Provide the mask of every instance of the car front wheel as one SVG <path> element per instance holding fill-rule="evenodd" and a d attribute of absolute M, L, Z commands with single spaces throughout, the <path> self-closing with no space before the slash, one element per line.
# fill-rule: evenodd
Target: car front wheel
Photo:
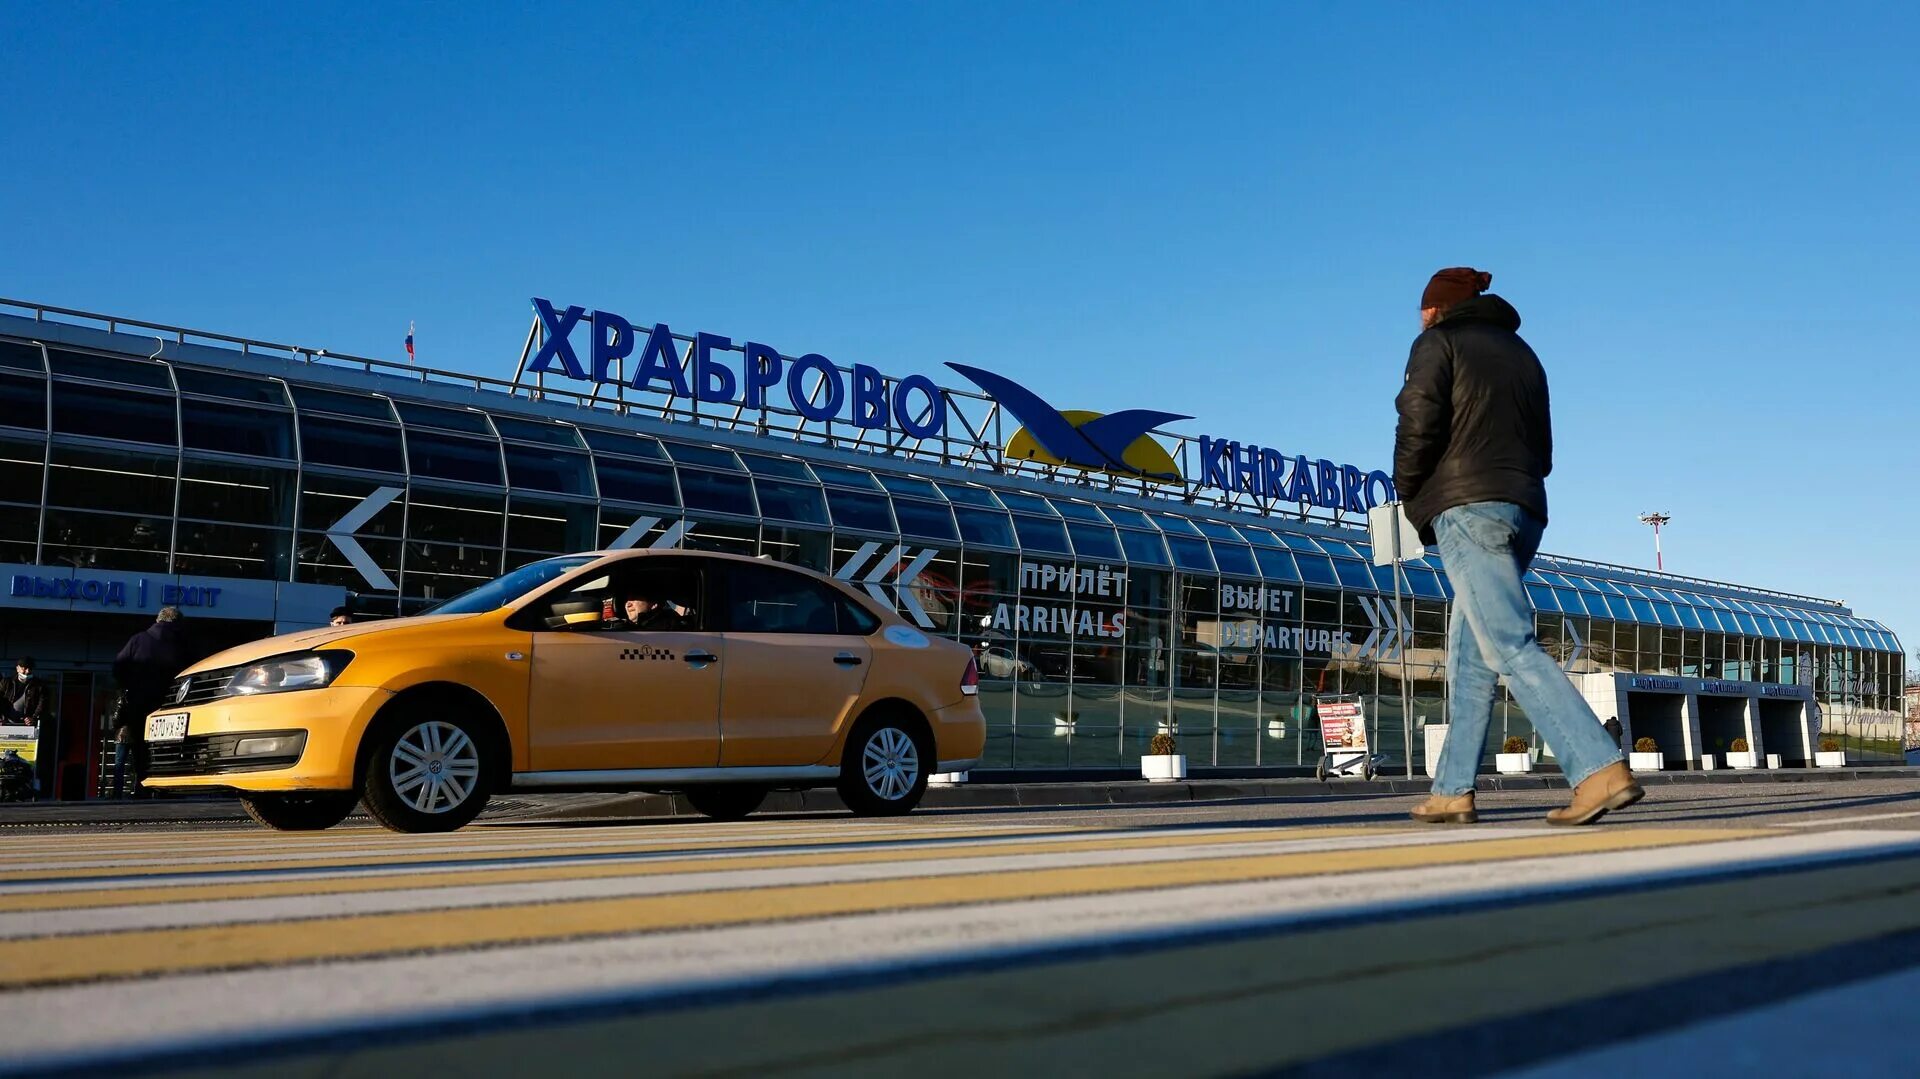
<path fill-rule="evenodd" d="M 375 820 L 391 830 L 409 833 L 451 832 L 472 821 L 483 809 L 490 795 L 488 748 L 476 731 L 460 717 L 410 714 L 384 727 L 371 748 L 363 784 L 364 801 Z"/>
<path fill-rule="evenodd" d="M 861 721 L 848 740 L 837 788 L 842 800 L 857 816 L 900 816 L 915 809 L 925 792 L 934 755 L 931 740 L 922 726 L 896 714 Z"/>

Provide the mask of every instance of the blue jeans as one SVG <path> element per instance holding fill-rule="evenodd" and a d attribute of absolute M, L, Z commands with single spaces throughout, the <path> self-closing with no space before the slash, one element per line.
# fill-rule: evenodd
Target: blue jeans
<path fill-rule="evenodd" d="M 1446 573 L 1455 593 L 1447 658 L 1452 719 L 1431 790 L 1438 795 L 1458 795 L 1473 790 L 1501 675 L 1556 756 L 1569 782 L 1576 784 L 1607 765 L 1624 758 L 1568 677 L 1537 643 L 1533 611 L 1521 580 L 1537 551 L 1544 525 L 1520 506 L 1502 502 L 1481 502 L 1448 509 L 1435 520 L 1434 529 Z"/>

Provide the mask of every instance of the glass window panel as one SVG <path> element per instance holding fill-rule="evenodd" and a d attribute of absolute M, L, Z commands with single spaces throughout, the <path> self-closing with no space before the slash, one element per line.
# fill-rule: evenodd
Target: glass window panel
<path fill-rule="evenodd" d="M 237 526 L 230 524 L 181 521 L 173 570 L 177 574 L 201 574 L 263 579 L 288 579 L 292 531 Z"/>
<path fill-rule="evenodd" d="M 1068 499 L 1049 499 L 1055 510 L 1067 519 L 1097 524 L 1107 524 L 1108 517 L 1097 507 L 1091 504 Z"/>
<path fill-rule="evenodd" d="M 563 424 L 532 421 L 497 415 L 493 415 L 492 420 L 501 437 L 570 449 L 581 449 L 582 445 L 578 430 Z"/>
<path fill-rule="evenodd" d="M 294 455 L 293 414 L 288 412 L 181 398 L 182 442 L 187 447 L 242 455 L 292 460 Z"/>
<path fill-rule="evenodd" d="M 678 506 L 680 502 L 672 473 L 667 466 L 596 456 L 594 465 L 602 498 L 667 506 Z"/>
<path fill-rule="evenodd" d="M 304 582 L 337 585 L 362 593 L 371 590 L 364 576 L 350 564 L 335 544 L 323 534 L 303 532 L 296 535 L 295 558 L 295 579 Z M 396 540 L 378 540 L 365 538 L 364 530 L 356 538 L 364 550 L 389 577 L 398 580 L 401 558 L 401 543 Z"/>
<path fill-rule="evenodd" d="M 1192 523 L 1196 526 L 1203 535 L 1211 539 L 1224 540 L 1235 543 L 1242 542 L 1241 537 L 1230 525 L 1202 518 L 1195 518 Z"/>
<path fill-rule="evenodd" d="M 433 406 L 404 401 L 395 401 L 394 405 L 402 421 L 410 427 L 428 427 L 457 433 L 481 435 L 491 438 L 494 433 L 485 416 L 478 412 Z"/>
<path fill-rule="evenodd" d="M 806 463 L 795 459 L 747 454 L 739 454 L 740 458 L 753 475 L 811 483 L 817 482 L 812 472 Z"/>
<path fill-rule="evenodd" d="M 44 461 L 47 448 L 44 443 L 0 440 L 0 500 L 40 504 L 42 500 Z"/>
<path fill-rule="evenodd" d="M 1528 583 L 1525 587 L 1532 605 L 1536 610 L 1545 611 L 1559 611 L 1560 607 L 1551 588 L 1547 586 Z"/>
<path fill-rule="evenodd" d="M 0 341 L 0 367 L 16 368 L 24 370 L 45 371 L 45 364 L 40 346 L 24 342 L 10 341 Z"/>
<path fill-rule="evenodd" d="M 709 551 L 753 556 L 758 550 L 758 525 L 732 522 L 720 523 L 703 521 L 696 523 L 690 522 L 690 526 L 681 539 L 683 549 Z"/>
<path fill-rule="evenodd" d="M 389 400 L 371 395 L 343 393 L 293 383 L 289 388 L 295 402 L 302 411 L 324 412 L 352 417 L 390 421 L 395 419 Z"/>
<path fill-rule="evenodd" d="M 176 366 L 174 374 L 181 392 L 245 402 L 263 403 L 283 406 L 289 404 L 284 384 L 267 379 L 243 377 Z"/>
<path fill-rule="evenodd" d="M 298 509 L 301 528 L 323 532 L 361 504 L 380 487 L 388 485 L 389 481 L 330 475 L 307 470 L 301 474 L 302 493 Z M 398 538 L 401 534 L 405 510 L 404 501 L 395 499 L 355 532 L 356 537 L 380 536 Z M 397 546 L 392 566 L 382 563 L 383 568 L 398 570 Z"/>
<path fill-rule="evenodd" d="M 864 490 L 879 491 L 880 487 L 872 474 L 864 470 L 817 464 L 813 464 L 812 468 L 818 478 L 824 483 Z"/>
<path fill-rule="evenodd" d="M 405 433 L 410 473 L 414 475 L 497 486 L 503 486 L 499 443 L 427 433 L 410 427 Z"/>
<path fill-rule="evenodd" d="M 1120 526 L 1147 531 L 1157 530 L 1145 513 L 1124 507 L 1106 506 L 1103 511 L 1111 522 Z"/>
<path fill-rule="evenodd" d="M 1022 512 L 1043 517 L 1057 517 L 1059 512 L 1045 499 L 1037 496 L 1019 492 L 1002 490 L 997 492 L 1001 500 L 1010 511 Z"/>
<path fill-rule="evenodd" d="M 515 494 L 509 497 L 506 542 L 509 547 L 549 554 L 566 553 L 592 550 L 600 546 L 596 541 L 597 508 L 590 503 L 547 501 L 525 498 Z"/>
<path fill-rule="evenodd" d="M 1324 550 L 1338 559 L 1343 558 L 1367 560 L 1370 554 L 1363 553 L 1344 541 L 1326 538 L 1322 538 L 1318 541 Z"/>
<path fill-rule="evenodd" d="M 1684 629 L 1698 630 L 1704 628 L 1700 618 L 1700 612 L 1695 608 L 1689 605 L 1678 605 L 1673 609 Z"/>
<path fill-rule="evenodd" d="M 750 483 L 745 475 L 732 475 L 692 468 L 680 468 L 679 473 L 682 499 L 686 509 L 746 516 L 758 516 Z"/>
<path fill-rule="evenodd" d="M 585 453 L 507 443 L 504 447 L 508 480 L 512 487 L 591 497 L 594 493 L 590 460 Z"/>
<path fill-rule="evenodd" d="M 951 511 L 945 502 L 930 502 L 897 497 L 892 501 L 902 535 L 953 542 L 959 539 Z"/>
<path fill-rule="evenodd" d="M 597 453 L 606 453 L 662 461 L 667 459 L 657 440 L 641 436 L 611 432 L 589 427 L 581 427 L 580 432 L 590 448 Z"/>
<path fill-rule="evenodd" d="M 993 492 L 984 488 L 971 485 L 943 482 L 936 485 L 953 503 L 989 509 L 1001 509 L 1001 504 Z"/>
<path fill-rule="evenodd" d="M 400 582 L 403 593 L 431 598 L 448 598 L 496 578 L 501 572 L 501 551 L 497 543 L 491 546 L 417 542 L 410 539 L 405 545 L 405 562 Z"/>
<path fill-rule="evenodd" d="M 53 374 L 74 376 L 170 391 L 174 388 L 167 367 L 159 363 L 120 357 L 110 357 L 50 347 L 46 352 Z"/>
<path fill-rule="evenodd" d="M 1260 576 L 1252 549 L 1237 542 L 1215 541 L 1209 543 L 1220 572 L 1251 577 Z"/>
<path fill-rule="evenodd" d="M 1132 564 L 1165 567 L 1171 565 L 1162 537 L 1157 534 L 1123 528 L 1120 532 L 1121 544 L 1127 561 Z"/>
<path fill-rule="evenodd" d="M 56 381 L 52 387 L 52 426 L 54 432 L 109 439 L 175 446 L 178 440 L 174 397 Z"/>
<path fill-rule="evenodd" d="M 1196 526 L 1190 521 L 1184 518 L 1170 516 L 1162 514 L 1153 514 L 1152 519 L 1161 529 L 1169 535 L 1199 536 L 1201 534 Z"/>
<path fill-rule="evenodd" d="M 710 446 L 696 446 L 667 440 L 663 445 L 668 454 L 676 463 L 737 472 L 745 470 L 737 457 L 731 450 Z"/>
<path fill-rule="evenodd" d="M 129 570 L 163 573 L 168 571 L 172 521 L 168 515 L 136 516 L 95 513 L 49 508 L 45 515 L 45 530 L 42 559 L 47 564 L 82 568 Z"/>
<path fill-rule="evenodd" d="M 504 521 L 504 500 L 501 496 L 415 486 L 412 490 L 406 512 L 406 538 L 410 541 L 430 541 L 435 543 L 496 549 L 502 545 Z M 490 553 L 480 560 L 486 564 L 493 557 Z M 464 572 L 441 568 L 432 572 Z"/>
<path fill-rule="evenodd" d="M 1045 519 L 1016 514 L 1013 519 L 1016 532 L 1019 538 L 1021 549 L 1065 554 L 1070 552 L 1063 523 L 1057 519 Z"/>
<path fill-rule="evenodd" d="M 173 457 L 133 453 L 112 453 L 55 445 L 51 452 L 51 466 L 48 471 L 46 500 L 50 505 L 172 517 L 174 510 L 176 461 Z"/>
<path fill-rule="evenodd" d="M 824 495 L 821 488 L 813 485 L 758 478 L 755 482 L 761 515 L 770 518 L 826 526 L 830 523 Z"/>
<path fill-rule="evenodd" d="M 826 492 L 829 506 L 835 527 L 890 533 L 897 531 L 889 503 L 884 496 L 859 493 L 854 491 L 829 487 Z"/>
<path fill-rule="evenodd" d="M 1196 572 L 1210 573 L 1217 572 L 1210 550 L 1204 540 L 1181 535 L 1168 534 L 1165 538 L 1175 566 L 1180 569 Z"/>
<path fill-rule="evenodd" d="M 1072 546 L 1078 557 L 1116 561 L 1123 559 L 1119 538 L 1112 528 L 1083 523 L 1079 521 L 1068 521 L 1066 526 Z"/>
<path fill-rule="evenodd" d="M 0 373 L 0 425 L 44 431 L 47 421 L 47 382 L 43 379 Z"/>
<path fill-rule="evenodd" d="M 1236 528 L 1245 539 L 1257 547 L 1262 546 L 1280 547 L 1284 546 L 1278 537 L 1271 529 L 1243 524 L 1236 524 Z"/>
<path fill-rule="evenodd" d="M 1409 586 L 1416 596 L 1431 598 L 1440 598 L 1444 596 L 1439 575 L 1435 570 L 1420 566 L 1407 566 L 1406 571 Z M 1580 611 L 1580 607 L 1576 605 L 1571 610 Z"/>
<path fill-rule="evenodd" d="M 1254 547 L 1254 555 L 1262 577 L 1268 579 L 1298 582 L 1300 578 L 1297 566 L 1291 553 L 1287 550 L 1264 547 Z"/>
<path fill-rule="evenodd" d="M 1336 558 L 1333 561 L 1337 578 L 1344 586 L 1357 589 L 1370 590 L 1376 586 L 1366 563 L 1354 559 Z"/>
<path fill-rule="evenodd" d="M 181 463 L 182 474 L 179 491 L 179 516 L 184 517 L 283 528 L 292 528 L 294 475 L 291 470 L 188 459 Z"/>
<path fill-rule="evenodd" d="M 1276 529 L 1276 533 L 1285 545 L 1297 551 L 1313 553 L 1324 553 L 1323 548 L 1311 537 Z"/>
<path fill-rule="evenodd" d="M 964 543 L 985 545 L 1013 549 L 1018 547 L 1009 518 L 1003 513 L 964 508 L 956 506 L 955 516 Z"/>
<path fill-rule="evenodd" d="M 1323 554 L 1310 554 L 1296 548 L 1295 555 L 1303 583 L 1330 586 L 1336 585 L 1338 581 L 1330 558 Z"/>
<path fill-rule="evenodd" d="M 930 481 L 878 472 L 877 477 L 883 488 L 893 494 L 944 502 L 945 498 L 940 493 L 937 487 Z"/>
<path fill-rule="evenodd" d="M 766 525 L 761 529 L 760 552 L 786 563 L 826 572 L 831 570 L 831 536 L 828 532 Z M 765 493 L 762 489 L 762 500 L 764 504 Z"/>
<path fill-rule="evenodd" d="M 301 414 L 299 420 L 301 455 L 305 463 L 378 470 L 400 473 L 404 459 L 400 432 L 397 427 L 350 422 Z"/>

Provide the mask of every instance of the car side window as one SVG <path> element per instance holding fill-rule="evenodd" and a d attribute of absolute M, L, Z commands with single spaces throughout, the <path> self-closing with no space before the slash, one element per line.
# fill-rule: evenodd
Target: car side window
<path fill-rule="evenodd" d="M 727 628 L 735 632 L 769 633 L 864 634 L 878 626 L 878 619 L 858 607 L 832 587 L 790 571 L 769 566 L 742 563 L 729 565 L 728 615 Z"/>
<path fill-rule="evenodd" d="M 594 632 L 649 632 L 697 630 L 703 628 L 703 573 L 691 562 L 638 558 L 610 566 L 607 572 L 583 580 L 547 601 L 540 617 L 546 629 Z"/>

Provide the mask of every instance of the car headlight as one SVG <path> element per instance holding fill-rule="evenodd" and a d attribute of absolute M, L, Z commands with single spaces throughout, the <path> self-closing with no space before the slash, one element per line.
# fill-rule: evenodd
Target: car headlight
<path fill-rule="evenodd" d="M 274 657 L 241 667 L 233 675 L 227 686 L 228 693 L 250 695 L 325 687 L 338 677 L 352 658 L 352 652 L 328 650 Z"/>

